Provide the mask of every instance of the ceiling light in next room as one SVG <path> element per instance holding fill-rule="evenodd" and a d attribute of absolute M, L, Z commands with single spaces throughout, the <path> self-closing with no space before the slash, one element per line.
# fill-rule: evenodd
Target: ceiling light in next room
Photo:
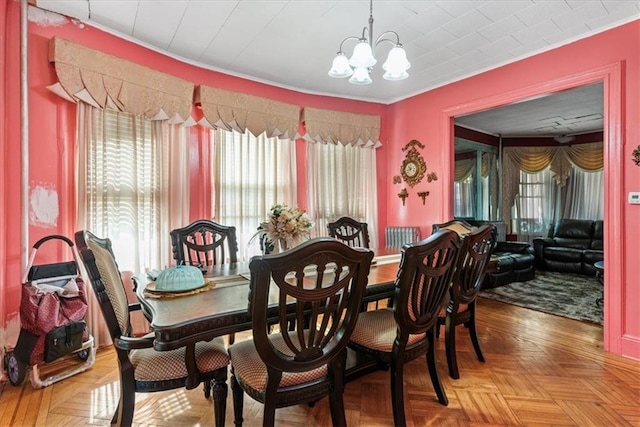
<path fill-rule="evenodd" d="M 563 143 L 562 144 L 573 142 L 575 140 L 575 136 L 561 135 L 563 136 L 558 136 L 554 137 L 554 140 L 559 143 Z"/>

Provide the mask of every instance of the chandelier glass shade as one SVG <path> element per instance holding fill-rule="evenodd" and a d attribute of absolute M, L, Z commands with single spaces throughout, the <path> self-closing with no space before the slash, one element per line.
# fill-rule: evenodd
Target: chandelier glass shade
<path fill-rule="evenodd" d="M 407 71 L 410 67 L 410 63 L 407 59 L 406 52 L 400 43 L 398 34 L 394 31 L 385 31 L 373 42 L 373 23 L 372 0 L 370 0 L 370 9 L 369 26 L 363 28 L 361 37 L 351 36 L 346 38 L 341 42 L 339 50 L 333 60 L 331 69 L 329 70 L 328 75 L 335 78 L 349 78 L 350 84 L 365 85 L 372 83 L 370 73 L 377 60 L 374 55 L 374 48 L 383 42 L 389 42 L 394 45 L 382 67 L 385 72 L 382 78 L 393 81 L 406 79 L 409 75 Z M 358 40 L 351 57 L 347 58 L 343 50 L 343 44 L 349 40 Z M 395 39 L 387 38 L 395 35 Z"/>

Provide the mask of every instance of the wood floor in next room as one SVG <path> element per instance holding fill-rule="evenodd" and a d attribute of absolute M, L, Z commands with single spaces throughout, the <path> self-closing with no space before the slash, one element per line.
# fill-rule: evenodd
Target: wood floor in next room
<path fill-rule="evenodd" d="M 640 426 L 640 362 L 603 352 L 603 330 L 601 326 L 542 313 L 482 298 L 479 302 L 479 333 L 487 361 L 483 364 L 477 361 L 466 331 L 461 328 L 457 336 L 460 380 L 452 380 L 447 375 L 442 335 L 438 342 L 439 367 L 449 399 L 448 408 L 437 403 L 423 358 L 412 362 L 405 367 L 406 414 L 409 426 L 447 425 L 468 426 L 552 426 Z M 42 389 L 34 390 L 28 381 L 18 388 L 4 382 L 0 384 L 0 426 L 63 426 L 108 425 L 117 400 L 118 388 L 117 361 L 111 348 L 98 351 L 96 364 L 88 371 Z M 202 387 L 196 389 L 137 395 L 134 426 L 212 426 L 214 421 L 211 401 L 203 398 Z M 346 385 L 345 402 L 348 426 L 393 426 L 388 371 L 378 371 Z M 276 410 L 277 426 L 331 426 L 327 398 L 312 407 L 302 405 Z M 262 426 L 262 406 L 245 395 L 245 426 Z M 226 418 L 228 426 L 233 425 L 231 392 L 229 394 Z"/>

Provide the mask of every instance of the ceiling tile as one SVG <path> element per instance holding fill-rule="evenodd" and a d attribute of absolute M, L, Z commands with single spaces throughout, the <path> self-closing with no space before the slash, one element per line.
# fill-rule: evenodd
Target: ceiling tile
<path fill-rule="evenodd" d="M 523 28 L 523 24 L 514 14 L 498 21 L 493 24 L 480 29 L 478 31 L 482 36 L 492 42 L 519 31 Z"/>
<path fill-rule="evenodd" d="M 459 39 L 447 44 L 447 47 L 459 55 L 463 55 L 469 52 L 473 51 L 490 44 L 490 41 L 485 38 L 481 35 L 477 33 L 473 33 L 465 36 Z"/>
<path fill-rule="evenodd" d="M 58 13 L 67 15 L 67 16 L 83 20 L 89 19 L 89 3 L 84 1 L 68 2 L 64 3 L 58 0 L 37 0 L 36 5 L 41 8 L 47 10 Z"/>
<path fill-rule="evenodd" d="M 443 26 L 444 29 L 457 37 L 461 38 L 469 34 L 471 34 L 493 23 L 484 15 L 477 11 L 472 11 L 459 17 Z"/>
<path fill-rule="evenodd" d="M 188 58 L 200 59 L 203 52 L 205 51 L 236 7 L 238 2 L 234 1 L 214 2 L 210 4 L 200 1 L 189 2 L 183 18 L 178 27 L 173 38 L 168 46 L 168 50 L 178 55 Z"/>
<path fill-rule="evenodd" d="M 534 1 L 522 0 L 493 1 L 488 2 L 478 7 L 478 11 L 494 22 L 497 22 L 511 17 L 518 12 L 522 11 L 534 5 Z"/>
<path fill-rule="evenodd" d="M 588 28 L 584 23 L 593 20 L 607 14 L 606 10 L 599 1 L 591 1 L 582 3 L 570 11 L 563 14 L 556 15 L 552 19 L 558 26 L 564 30 L 568 28 L 578 27 L 583 28 L 588 32 Z"/>
<path fill-rule="evenodd" d="M 137 14 L 132 36 L 144 42 L 145 42 L 166 50 L 170 44 L 184 16 L 188 3 L 183 1 L 140 1 L 138 7 Z"/>
<path fill-rule="evenodd" d="M 513 37 L 517 40 L 524 46 L 528 45 L 532 41 L 544 39 L 556 36 L 562 36 L 562 30 L 551 20 L 546 20 L 531 26 L 522 28 L 522 29 L 513 33 Z"/>
<path fill-rule="evenodd" d="M 91 19 L 104 27 L 128 36 L 132 36 L 138 9 L 139 1 L 127 0 L 117 1 L 119 0 L 113 0 L 108 2 L 91 2 Z"/>
<path fill-rule="evenodd" d="M 517 12 L 516 15 L 526 26 L 532 26 L 551 19 L 553 17 L 571 11 L 571 8 L 563 1 L 542 1 L 520 12 Z"/>

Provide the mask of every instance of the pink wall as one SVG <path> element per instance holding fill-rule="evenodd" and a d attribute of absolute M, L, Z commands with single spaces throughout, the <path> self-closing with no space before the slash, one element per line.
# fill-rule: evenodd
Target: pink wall
<path fill-rule="evenodd" d="M 639 91 L 640 24 L 636 22 L 555 50 L 412 98 L 389 106 L 307 94 L 279 88 L 189 66 L 89 27 L 82 28 L 70 23 L 58 26 L 42 26 L 31 23 L 29 27 L 30 188 L 37 186 L 57 192 L 60 202 L 60 216 L 55 226 L 30 225 L 29 245 L 44 235 L 59 233 L 70 236 L 74 233 L 75 213 L 69 209 L 73 204 L 72 159 L 75 122 L 75 107 L 44 89 L 56 80 L 53 70 L 47 59 L 48 40 L 55 35 L 202 84 L 245 92 L 299 105 L 381 115 L 382 119 L 381 141 L 385 144 L 380 150 L 378 158 L 380 215 L 380 229 L 387 225 L 420 225 L 424 235 L 429 234 L 431 223 L 447 220 L 451 216 L 452 132 L 451 117 L 474 108 L 488 108 L 540 93 L 561 90 L 563 85 L 582 84 L 591 78 L 607 81 L 606 90 L 612 93 L 610 100 L 620 106 L 610 110 L 613 132 L 606 133 L 607 155 L 620 164 L 615 172 L 608 162 L 607 178 L 608 218 L 607 236 L 620 235 L 620 229 L 636 234 L 640 227 L 640 208 L 626 204 L 622 196 L 632 190 L 640 191 L 640 170 L 631 163 L 631 150 L 640 143 L 638 133 Z M 1 345 L 14 345 L 17 333 L 20 277 L 20 194 L 19 67 L 19 8 L 17 2 L 9 2 L 0 12 L 0 16 L 6 24 L 2 47 L 6 49 L 0 57 L 4 71 L 5 91 L 0 102 L 0 114 L 5 141 L 0 158 L 3 162 L 3 216 L 0 220 L 2 267 L 0 282 L 0 333 Z M 633 268 L 640 248 L 637 239 L 607 239 L 607 276 L 606 325 L 605 337 L 609 351 L 640 359 L 640 318 L 632 308 L 640 300 L 639 273 Z M 435 171 L 440 179 L 430 183 L 423 182 L 412 189 L 404 207 L 396 195 L 402 187 L 392 183 L 392 176 L 397 175 L 404 155 L 401 149 L 410 139 L 416 139 L 427 145 L 423 151 L 429 172 Z M 204 147 L 201 132 L 192 129 L 193 181 L 202 182 L 201 174 L 206 168 L 198 160 Z M 195 186 L 192 190 L 194 203 L 191 207 L 194 217 L 206 213 L 208 188 Z M 415 193 L 424 190 L 431 191 L 424 206 Z M 55 261 L 63 255 L 59 252 L 46 255 Z M 617 247 L 611 240 L 621 241 Z"/>
<path fill-rule="evenodd" d="M 82 27 L 67 21 L 53 24 L 30 22 L 28 27 L 30 151 L 29 158 L 29 190 L 57 196 L 59 213 L 55 223 L 30 220 L 28 250 L 41 237 L 57 233 L 72 237 L 75 229 L 73 161 L 76 107 L 45 88 L 56 81 L 54 68 L 48 61 L 49 40 L 55 35 L 84 45 L 194 82 L 236 91 L 242 91 L 296 105 L 381 115 L 381 140 L 386 141 L 386 105 L 313 95 L 279 88 L 207 70 L 188 65 L 88 26 Z M 21 261 L 20 157 L 19 27 L 20 17 L 19 1 L 2 2 L 3 30 L 3 47 L 8 50 L 1 56 L 3 63 L 3 82 L 7 82 L 0 106 L 7 143 L 2 147 L 12 147 L 2 152 L 4 192 L 1 202 L 6 204 L 0 224 L 3 236 L 0 252 L 3 256 L 0 290 L 0 346 L 14 345 L 19 329 L 19 300 L 22 270 Z M 210 188 L 203 184 L 208 171 L 206 133 L 194 126 L 191 131 L 191 219 L 210 216 Z M 70 252 L 64 245 L 46 246 L 38 252 L 38 262 L 54 262 L 67 258 Z M 298 189 L 303 209 L 306 204 L 306 177 L 304 167 L 298 170 Z M 388 149 L 384 146 L 378 150 L 381 154 L 378 169 L 384 173 L 386 164 L 383 160 Z M 304 160 L 304 144 L 298 143 L 300 157 Z M 387 211 L 381 206 L 379 215 L 383 221 Z"/>
<path fill-rule="evenodd" d="M 605 230 L 606 293 L 605 318 L 605 342 L 607 350 L 640 359 L 640 318 L 636 306 L 640 298 L 640 274 L 636 266 L 640 247 L 638 239 L 625 237 L 638 235 L 640 228 L 640 206 L 626 204 L 627 192 L 640 190 L 640 169 L 631 162 L 631 151 L 640 144 L 640 109 L 638 93 L 640 93 L 640 20 L 629 24 L 540 55 L 413 97 L 390 106 L 388 136 L 396 144 L 389 157 L 391 171 L 399 167 L 404 156 L 399 148 L 411 139 L 417 139 L 426 145 L 428 168 L 437 172 L 441 180 L 425 185 L 430 191 L 428 206 L 423 206 L 412 190 L 405 206 L 393 196 L 402 186 L 389 183 L 388 222 L 423 226 L 423 232 L 428 232 L 432 223 L 450 219 L 452 214 L 451 186 L 452 166 L 452 117 L 502 105 L 531 97 L 603 80 L 605 91 L 605 191 L 606 195 Z"/>

